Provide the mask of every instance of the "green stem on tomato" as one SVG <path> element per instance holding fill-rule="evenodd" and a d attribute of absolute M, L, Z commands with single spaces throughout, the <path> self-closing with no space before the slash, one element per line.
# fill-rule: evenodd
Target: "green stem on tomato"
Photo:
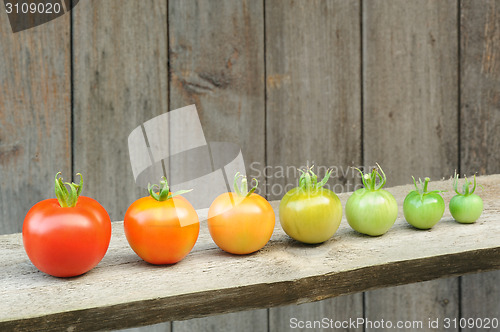
<path fill-rule="evenodd" d="M 303 190 L 314 190 L 318 189 L 322 187 L 326 184 L 330 177 L 332 172 L 332 170 L 328 170 L 325 175 L 323 179 L 319 182 L 318 181 L 317 175 L 312 171 L 313 166 L 309 167 L 311 168 L 307 168 L 304 170 L 300 169 L 298 170 L 302 173 L 299 179 L 299 188 Z"/>
<path fill-rule="evenodd" d="M 459 192 L 458 187 L 458 182 L 459 176 L 455 170 L 453 187 L 456 193 L 461 196 L 466 196 L 470 195 L 474 193 L 477 185 L 476 180 L 476 174 L 474 174 L 473 178 L 473 182 L 472 181 L 468 180 L 466 176 L 464 176 L 465 181 L 463 186 L 462 189 L 463 193 Z M 470 189 L 470 185 L 473 183 L 473 185 L 472 189 Z"/>
<path fill-rule="evenodd" d="M 376 191 L 382 189 L 386 183 L 386 176 L 382 169 L 378 163 L 376 163 L 377 167 L 378 168 L 374 168 L 370 174 L 366 173 L 363 173 L 359 168 L 353 167 L 355 169 L 361 174 L 363 184 L 365 188 L 372 191 Z M 377 182 L 377 178 L 378 180 L 378 185 Z M 379 172 L 380 169 L 380 174 Z"/>
<path fill-rule="evenodd" d="M 168 182 L 165 176 L 163 176 L 160 181 L 160 185 L 156 184 L 150 185 L 152 184 L 148 183 L 148 191 L 151 197 L 156 200 L 160 202 L 165 201 L 179 195 L 181 195 L 192 191 L 192 189 L 188 190 L 181 190 L 174 193 L 170 193 L 170 188 L 168 184 Z M 157 188 L 158 192 L 155 192 L 155 188 Z"/>
<path fill-rule="evenodd" d="M 81 174 L 77 173 L 76 175 L 80 177 L 80 181 L 79 184 L 64 182 L 62 177 L 58 177 L 61 175 L 61 172 L 58 172 L 55 177 L 55 193 L 60 206 L 64 208 L 69 207 L 75 207 L 77 203 L 79 197 L 82 191 L 83 185 L 83 178 Z M 67 190 L 66 185 L 70 186 L 70 191 Z"/>
<path fill-rule="evenodd" d="M 420 196 L 422 200 L 425 195 L 445 192 L 440 190 L 428 191 L 428 185 L 430 181 L 429 177 L 424 178 L 424 182 L 420 177 L 418 183 L 412 175 L 413 182 L 415 187 L 415 190 Z"/>
<path fill-rule="evenodd" d="M 255 184 L 254 188 L 253 186 L 249 192 L 248 187 L 248 182 L 247 177 L 243 175 L 239 172 L 237 172 L 234 177 L 233 186 L 236 194 L 241 197 L 247 197 L 254 193 L 258 186 L 258 180 L 254 178 L 253 177 L 253 181 L 256 183 Z M 239 187 L 238 182 L 238 181 L 241 177 L 241 184 Z"/>

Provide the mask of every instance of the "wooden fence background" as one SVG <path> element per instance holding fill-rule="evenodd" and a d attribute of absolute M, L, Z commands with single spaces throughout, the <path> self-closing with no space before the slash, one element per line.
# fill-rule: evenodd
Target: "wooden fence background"
<path fill-rule="evenodd" d="M 196 103 L 208 141 L 232 141 L 240 144 L 246 161 L 258 162 L 260 166 L 299 165 L 312 160 L 318 165 L 383 165 L 389 178 L 388 186 L 409 183 L 411 176 L 449 177 L 456 168 L 462 173 L 500 174 L 500 0 L 317 0 L 219 0 L 215 1 L 145 0 L 81 1 L 70 14 L 28 31 L 12 34 L 5 12 L 0 12 L 0 233 L 20 232 L 26 212 L 36 201 L 53 196 L 53 175 L 59 170 L 68 176 L 78 170 L 86 175 L 85 194 L 97 198 L 107 209 L 114 220 L 122 219 L 128 204 L 146 193 L 133 183 L 127 145 L 128 134 L 141 123 L 168 110 Z M 274 308 L 158 325 L 148 329 L 160 331 L 287 331 L 290 317 L 302 319 L 365 317 L 372 320 L 425 320 L 436 317 L 497 317 L 500 310 L 500 271 L 372 291 L 303 305 Z M 348 176 L 333 180 L 344 184 L 355 179 Z M 283 183 L 292 179 L 268 179 L 268 184 Z"/>

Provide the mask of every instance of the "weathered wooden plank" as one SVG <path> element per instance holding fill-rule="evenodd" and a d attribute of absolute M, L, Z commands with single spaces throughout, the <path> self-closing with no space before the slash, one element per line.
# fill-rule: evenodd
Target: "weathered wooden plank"
<path fill-rule="evenodd" d="M 360 69 L 359 3 L 355 1 L 313 1 L 307 2 L 282 1 L 266 3 L 266 42 L 267 98 L 267 154 L 268 164 L 271 168 L 268 190 L 270 199 L 281 198 L 290 184 L 295 185 L 297 178 L 294 173 L 287 174 L 286 167 L 291 166 L 297 167 L 315 164 L 324 168 L 336 165 L 340 176 L 335 180 L 342 183 L 342 187 L 332 187 L 338 191 L 352 190 L 355 177 L 348 166 L 359 165 L 361 161 L 361 139 L 360 118 L 361 114 Z M 283 167 L 286 172 L 279 172 Z"/>
<path fill-rule="evenodd" d="M 500 171 L 500 158 L 498 152 L 500 148 L 500 1 L 485 1 L 477 2 L 463 0 L 461 4 L 461 57 L 460 61 L 461 77 L 461 125 L 460 129 L 461 159 L 460 169 L 462 173 L 471 174 L 475 172 L 482 174 L 491 174 Z M 464 276 L 461 281 L 462 285 L 461 289 L 462 317 L 467 318 L 497 317 L 500 310 L 500 272 L 492 272 L 483 274 Z"/>
<path fill-rule="evenodd" d="M 261 188 L 265 190 L 265 178 L 261 175 L 265 164 L 265 114 L 263 12 L 262 1 L 240 1 L 222 0 L 209 2 L 201 0 L 197 1 L 169 1 L 170 65 L 171 81 L 170 110 L 192 104 L 196 105 L 206 141 L 231 142 L 239 145 L 246 163 L 248 175 L 260 178 Z M 258 310 L 181 322 L 173 322 L 173 328 L 177 331 L 262 331 L 267 329 L 267 310 Z M 178 175 L 195 166 L 202 169 L 207 164 L 194 162 L 192 156 L 186 156 L 185 164 L 169 165 L 171 180 L 175 183 Z M 176 150 L 175 144 L 182 143 L 175 136 L 170 138 L 171 149 Z M 227 174 L 227 178 L 231 181 L 234 174 Z M 176 128 L 171 128 L 173 136 Z M 251 163 L 253 172 L 249 168 Z"/>
<path fill-rule="evenodd" d="M 73 61 L 74 69 L 74 169 L 85 174 L 85 184 L 84 193 L 97 199 L 108 211 L 112 219 L 122 219 L 128 206 L 136 199 L 147 194 L 146 190 L 135 185 L 130 166 L 127 139 L 130 132 L 144 122 L 168 110 L 168 57 L 167 2 L 163 0 L 134 1 L 130 0 L 101 1 L 83 2 L 73 10 L 74 24 L 73 33 L 74 55 Z M 170 331 L 170 324 L 167 323 L 154 328 Z M 160 179 L 149 179 L 152 183 Z"/>
<path fill-rule="evenodd" d="M 451 175 L 458 166 L 457 110 L 458 106 L 458 62 L 457 1 L 400 0 L 396 1 L 363 1 L 363 36 L 364 164 L 371 165 L 378 161 L 386 171 L 389 185 L 411 183 L 411 175 L 418 177 L 428 176 L 435 179 Z M 458 317 L 458 280 L 449 279 L 379 291 L 365 294 L 365 314 L 368 319 L 416 320 L 428 317 L 431 310 L 434 317 Z M 411 303 L 423 304 L 412 308 Z"/>
<path fill-rule="evenodd" d="M 70 132 L 71 114 L 70 27 L 69 14 L 35 28 L 19 33 L 13 33 L 6 14 L 2 13 L 0 24 L 0 168 L 0 234 L 19 232 L 22 228 L 23 219 L 31 206 L 40 200 L 53 195 L 53 178 L 58 171 L 63 172 L 67 178 L 71 178 L 71 136 Z"/>
<path fill-rule="evenodd" d="M 360 309 L 360 300 L 362 293 L 352 295 L 347 295 L 311 303 L 284 306 L 271 309 L 270 322 L 270 331 L 288 331 L 292 329 L 295 331 L 310 331 L 311 329 L 306 327 L 302 322 L 313 321 L 318 321 L 324 324 L 330 324 L 314 328 L 314 331 L 327 331 L 332 330 L 332 328 L 345 331 L 363 331 L 363 325 L 356 326 L 346 325 L 343 322 L 356 321 L 363 316 L 362 306 Z M 324 319 L 330 320 L 334 321 L 333 326 L 331 322 L 325 323 Z M 342 322 L 341 325 L 335 326 L 335 322 Z"/>
<path fill-rule="evenodd" d="M 97 199 L 109 212 L 112 219 L 122 219 L 127 208 L 136 199 L 148 193 L 134 184 L 128 153 L 127 138 L 131 131 L 145 121 L 168 110 L 167 31 L 167 10 L 165 1 L 148 0 L 144 1 L 121 0 L 81 2 L 72 12 L 74 19 L 73 37 L 74 51 L 74 169 L 85 175 L 85 184 L 84 193 Z"/>
<path fill-rule="evenodd" d="M 167 322 L 169 323 L 161 323 L 143 327 L 138 327 L 120 330 L 120 332 L 170 332 L 171 330 L 171 322 Z"/>
<path fill-rule="evenodd" d="M 334 169 L 336 177 L 328 183 L 329 188 L 338 192 L 351 190 L 356 182 L 354 174 L 348 166 L 361 164 L 361 119 L 360 64 L 360 1 L 266 1 L 266 44 L 267 138 L 268 194 L 269 199 L 279 199 L 290 189 L 296 185 L 299 173 L 293 167 L 316 165 L 322 167 L 321 176 L 328 167 L 336 165 Z M 363 316 L 361 293 L 321 302 L 294 307 L 270 309 L 270 331 L 286 331 L 290 329 L 288 316 L 314 317 L 322 311 L 338 317 Z"/>
<path fill-rule="evenodd" d="M 21 234 L 0 236 L 0 330 L 31 330 L 35 325 L 39 331 L 69 329 L 73 331 L 86 330 L 102 330 L 127 327 L 279 305 L 309 302 L 371 289 L 500 268 L 500 249 L 498 241 L 500 229 L 498 192 L 500 188 L 500 175 L 478 177 L 484 188 L 482 195 L 485 205 L 484 215 L 475 224 L 467 225 L 455 223 L 447 211 L 442 221 L 429 231 L 420 231 L 411 227 L 400 217 L 388 233 L 380 237 L 369 237 L 355 233 L 344 219 L 336 235 L 324 244 L 312 246 L 300 244 L 288 238 L 278 225 L 270 243 L 262 250 L 249 256 L 236 256 L 224 253 L 214 245 L 204 224 L 194 251 L 178 264 L 167 266 L 154 266 L 141 261 L 127 245 L 121 222 L 113 223 L 113 235 L 108 253 L 97 267 L 83 276 L 68 279 L 54 278 L 40 272 L 28 261 L 22 246 Z M 408 185 L 388 189 L 395 195 L 401 211 L 405 194 L 413 188 Z M 449 181 L 429 184 L 434 188 L 451 188 Z M 454 193 L 450 191 L 443 195 L 447 204 Z M 340 194 L 341 203 L 345 204 L 349 194 Z M 271 205 L 277 210 L 279 202 L 275 201 Z"/>

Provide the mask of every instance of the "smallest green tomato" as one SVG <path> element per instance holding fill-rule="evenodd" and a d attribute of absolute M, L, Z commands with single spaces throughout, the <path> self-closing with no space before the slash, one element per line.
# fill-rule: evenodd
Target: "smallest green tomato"
<path fill-rule="evenodd" d="M 458 176 L 455 172 L 454 179 L 454 189 L 457 194 L 451 200 L 449 206 L 449 210 L 453 217 L 457 222 L 466 224 L 470 223 L 474 223 L 481 215 L 483 210 L 483 202 L 480 196 L 474 193 L 476 186 L 476 178 L 474 174 L 473 187 L 471 191 L 469 188 L 472 183 L 465 176 L 465 182 L 463 186 L 463 193 L 458 192 Z"/>
<path fill-rule="evenodd" d="M 415 186 L 415 190 L 411 191 L 406 197 L 403 204 L 403 209 L 405 218 L 408 223 L 418 229 L 430 229 L 442 218 L 445 208 L 445 204 L 439 190 L 432 191 L 428 192 L 427 189 L 429 180 L 428 176 L 423 182 L 419 178 L 420 187 L 418 186 L 414 177 L 412 177 Z"/>

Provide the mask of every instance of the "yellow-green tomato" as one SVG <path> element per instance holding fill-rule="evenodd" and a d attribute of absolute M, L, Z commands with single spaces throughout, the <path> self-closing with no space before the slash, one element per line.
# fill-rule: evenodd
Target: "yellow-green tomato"
<path fill-rule="evenodd" d="M 411 191 L 406 197 L 403 204 L 403 210 L 406 221 L 413 226 L 419 229 L 430 229 L 442 218 L 445 208 L 445 204 L 442 197 L 439 193 L 439 191 L 435 191 L 427 192 L 427 186 L 430 179 L 426 178 L 423 184 L 423 188 L 419 188 L 414 178 L 413 178 L 416 190 Z M 423 181 L 419 180 L 421 185 Z"/>
<path fill-rule="evenodd" d="M 281 201 L 279 209 L 280 222 L 284 231 L 292 238 L 300 242 L 312 244 L 322 243 L 332 237 L 339 227 L 342 216 L 342 206 L 338 197 L 335 193 L 325 188 L 321 188 L 314 190 L 302 190 L 298 187 L 287 192 Z"/>
<path fill-rule="evenodd" d="M 306 171 L 301 170 L 302 174 L 299 180 L 299 186 L 287 192 L 280 203 L 279 212 L 280 222 L 284 231 L 291 237 L 296 240 L 304 243 L 313 244 L 321 243 L 332 237 L 339 227 L 342 216 L 342 206 L 338 197 L 335 193 L 323 187 L 326 183 L 331 175 L 331 171 L 328 171 L 322 181 L 318 183 L 317 177 L 309 167 Z"/>

